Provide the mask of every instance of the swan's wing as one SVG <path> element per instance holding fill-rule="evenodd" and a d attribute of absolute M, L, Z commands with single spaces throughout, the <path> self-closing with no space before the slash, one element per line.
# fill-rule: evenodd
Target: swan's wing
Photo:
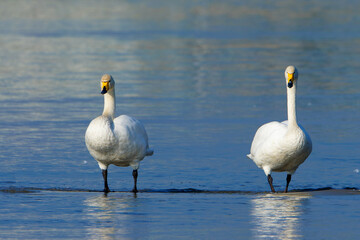
<path fill-rule="evenodd" d="M 303 138 L 302 138 L 303 140 L 298 142 L 303 142 L 304 146 L 303 144 L 303 150 L 304 152 L 308 152 L 308 156 L 311 153 L 312 149 L 312 141 L 309 135 L 302 125 L 300 124 L 298 124 L 299 128 L 302 130 L 303 134 Z M 288 125 L 288 120 L 282 122 L 283 124 Z"/>
<path fill-rule="evenodd" d="M 280 123 L 287 125 L 285 126 L 288 126 L 288 120 L 286 120 Z"/>
<path fill-rule="evenodd" d="M 265 150 L 271 147 L 278 138 L 285 134 L 287 128 L 287 124 L 274 121 L 274 122 L 267 123 L 261 126 L 257 131 L 254 137 L 251 147 L 250 153 L 248 156 L 249 158 L 254 160 L 255 157 L 260 154 Z"/>
<path fill-rule="evenodd" d="M 87 129 L 85 135 L 85 142 L 89 152 L 94 158 L 94 159 L 98 161 L 101 169 L 106 169 L 109 164 L 106 162 L 110 159 L 112 159 L 118 145 L 118 141 L 112 131 L 113 126 L 113 122 L 108 117 L 100 116 L 92 120 Z"/>
<path fill-rule="evenodd" d="M 142 123 L 136 119 L 132 117 L 126 115 L 122 115 L 114 119 L 114 132 L 118 141 L 119 147 L 118 145 L 119 156 L 127 156 L 136 159 L 141 160 L 147 155 L 152 154 L 148 147 L 148 137 L 145 129 Z"/>
<path fill-rule="evenodd" d="M 302 125 L 298 124 L 298 125 L 302 131 L 304 135 L 304 151 L 308 152 L 308 154 L 309 156 L 312 151 L 312 141 L 309 134 L 307 132 L 303 127 Z"/>
<path fill-rule="evenodd" d="M 142 123 L 136 119 L 132 117 L 126 115 L 122 115 L 114 119 L 114 123 L 115 131 L 121 134 L 121 133 L 125 133 L 124 131 L 128 132 L 126 134 L 130 134 L 133 139 L 140 139 L 144 140 L 147 145 L 148 139 L 148 137 L 145 129 Z"/>
<path fill-rule="evenodd" d="M 112 142 L 116 141 L 111 131 L 111 121 L 107 118 L 103 116 L 99 116 L 91 121 L 86 131 L 85 136 L 85 142 L 87 147 L 91 154 L 92 155 L 92 151 L 96 151 L 101 152 L 106 150 Z"/>

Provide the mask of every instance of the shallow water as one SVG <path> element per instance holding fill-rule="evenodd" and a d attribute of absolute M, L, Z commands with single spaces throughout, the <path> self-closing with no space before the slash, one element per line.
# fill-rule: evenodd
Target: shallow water
<path fill-rule="evenodd" d="M 310 196 L 265 195 L 269 189 L 264 173 L 246 158 L 255 131 L 264 122 L 286 119 L 286 99 L 283 72 L 288 64 L 296 65 L 300 73 L 297 96 L 297 119 L 312 137 L 313 153 L 294 175 L 289 189 L 302 192 L 306 189 L 329 189 L 360 188 L 359 131 L 360 110 L 359 47 L 360 32 L 357 27 L 359 3 L 355 1 L 288 1 L 239 3 L 235 1 L 178 1 L 174 2 L 152 1 L 74 1 L 70 4 L 59 1 L 1 1 L 0 6 L 0 105 L 2 110 L 0 116 L 1 173 L 0 177 L 1 221 L 0 238 L 102 238 L 148 239 L 189 238 L 217 239 L 226 238 L 337 239 L 354 239 L 359 225 L 358 194 L 315 194 L 312 190 Z M 126 114 L 136 117 L 144 123 L 155 154 L 142 162 L 139 172 L 139 193 L 135 199 L 128 191 L 132 188 L 131 168 L 109 168 L 109 186 L 114 192 L 105 197 L 99 191 L 103 188 L 101 172 L 85 147 L 84 134 L 90 120 L 101 114 L 103 101 L 98 83 L 103 73 L 111 73 L 116 81 L 117 114 Z M 275 189 L 284 190 L 286 174 L 274 173 Z"/>
<path fill-rule="evenodd" d="M 356 206 L 360 195 L 359 190 L 327 190 L 296 192 L 288 194 L 255 193 L 235 192 L 201 192 L 193 190 L 149 191 L 144 191 L 136 195 L 125 192 L 114 192 L 107 195 L 98 192 L 21 189 L 12 189 L 12 191 L 4 191 L 0 193 L 1 202 L 7 207 L 1 211 L 1 238 L 38 239 L 68 238 L 75 239 L 180 239 L 222 239 L 226 237 L 234 239 L 338 239 L 346 235 L 346 239 L 355 239 L 358 234 L 356 230 L 356 220 L 360 212 L 358 208 L 352 209 L 348 206 Z M 325 210 L 324 205 L 330 208 Z"/>

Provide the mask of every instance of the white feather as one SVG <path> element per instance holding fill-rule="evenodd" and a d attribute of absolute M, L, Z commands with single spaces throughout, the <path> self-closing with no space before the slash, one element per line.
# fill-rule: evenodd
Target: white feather
<path fill-rule="evenodd" d="M 287 90 L 288 104 L 288 120 L 281 122 L 272 122 L 262 125 L 257 131 L 254 137 L 251 147 L 250 154 L 247 155 L 258 167 L 263 169 L 266 175 L 270 175 L 272 171 L 279 172 L 285 171 L 292 175 L 300 165 L 303 163 L 310 154 L 312 150 L 312 143 L 310 138 L 302 126 L 298 125 L 296 121 L 295 102 L 297 71 L 294 69 L 295 74 L 294 85 Z"/>
<path fill-rule="evenodd" d="M 135 169 L 138 169 L 140 161 L 144 159 L 145 156 L 152 155 L 153 150 L 149 149 L 148 142 L 148 137 L 145 129 L 141 122 L 134 118 L 126 115 L 122 115 L 114 119 L 113 118 L 115 110 L 115 95 L 114 91 L 115 85 L 112 81 L 112 87 L 104 96 L 104 110 L 102 115 L 92 120 L 86 131 L 85 138 L 86 145 L 90 153 L 97 162 L 102 170 L 106 170 L 110 164 L 124 167 L 131 166 Z"/>

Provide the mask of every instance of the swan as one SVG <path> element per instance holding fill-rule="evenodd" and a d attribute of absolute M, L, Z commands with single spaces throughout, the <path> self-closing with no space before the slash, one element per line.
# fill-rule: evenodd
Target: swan
<path fill-rule="evenodd" d="M 115 82 L 112 76 L 108 74 L 104 74 L 101 79 L 101 92 L 104 96 L 104 109 L 102 115 L 92 120 L 87 129 L 85 135 L 85 142 L 90 155 L 97 161 L 102 173 L 104 181 L 104 192 L 106 193 L 110 191 L 107 180 L 108 171 L 107 170 L 109 165 L 112 164 L 123 167 L 131 166 L 133 169 L 134 187 L 132 191 L 136 193 L 137 191 L 137 184 L 138 170 L 140 162 L 146 156 L 151 156 L 154 151 L 148 147 L 148 137 L 145 129 L 141 122 L 134 118 L 126 115 L 122 115 L 114 119 L 115 109 Z"/>
<path fill-rule="evenodd" d="M 287 102 L 288 120 L 284 121 L 280 123 L 275 121 L 267 123 L 261 126 L 257 131 L 252 142 L 250 152 L 247 156 L 249 158 L 260 168 L 262 168 L 267 178 L 272 192 L 276 192 L 272 184 L 273 180 L 271 174 L 272 171 L 277 172 L 287 172 L 286 185 L 285 192 L 287 192 L 291 177 L 295 172 L 299 165 L 303 163 L 310 154 L 312 150 L 312 142 L 309 135 L 302 126 L 297 124 L 295 104 L 296 94 L 296 89 L 298 77 L 298 70 L 293 66 L 288 66 L 285 71 L 285 76 L 287 88 Z"/>

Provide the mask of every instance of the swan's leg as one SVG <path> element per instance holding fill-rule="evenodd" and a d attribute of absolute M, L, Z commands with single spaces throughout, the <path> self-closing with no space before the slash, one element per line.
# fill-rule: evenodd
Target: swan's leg
<path fill-rule="evenodd" d="M 270 174 L 267 176 L 267 177 L 271 190 L 274 194 L 275 190 L 272 183 L 273 181 L 273 179 Z"/>
<path fill-rule="evenodd" d="M 134 187 L 132 191 L 135 193 L 138 192 L 137 188 L 137 184 L 138 170 L 136 169 L 137 170 L 134 169 L 132 174 L 134 179 Z"/>
<path fill-rule="evenodd" d="M 107 169 L 103 170 L 102 169 L 102 173 L 104 181 L 104 192 L 106 193 L 110 192 L 110 190 L 108 186 L 107 177 Z"/>
<path fill-rule="evenodd" d="M 287 181 L 286 187 L 284 192 L 287 193 L 288 191 L 288 187 L 291 180 L 291 174 L 287 174 L 286 182 Z"/>

